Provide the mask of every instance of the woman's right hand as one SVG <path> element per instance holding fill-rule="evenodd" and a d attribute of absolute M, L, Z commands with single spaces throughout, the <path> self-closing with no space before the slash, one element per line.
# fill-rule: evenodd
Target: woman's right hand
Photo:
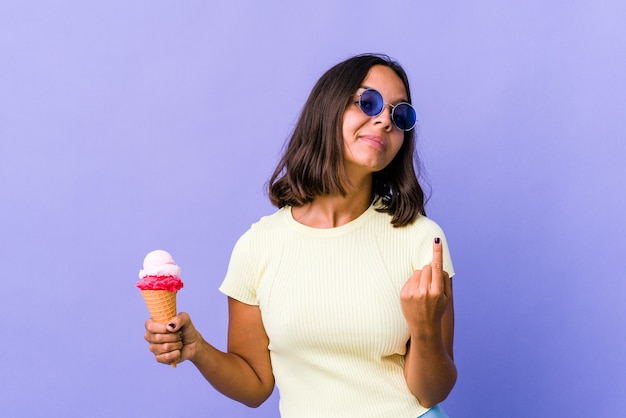
<path fill-rule="evenodd" d="M 145 338 L 150 344 L 149 348 L 158 362 L 165 364 L 179 363 L 189 359 L 212 386 L 227 396 L 251 407 L 259 407 L 271 394 L 274 387 L 274 378 L 268 346 L 269 340 L 264 328 L 259 307 L 245 304 L 229 297 L 228 352 L 222 352 L 205 341 L 202 336 L 195 328 L 188 314 L 180 313 L 165 324 L 158 323 L 151 320 L 145 322 Z"/>
<path fill-rule="evenodd" d="M 145 340 L 150 344 L 149 349 L 155 356 L 156 361 L 165 364 L 180 363 L 193 357 L 195 354 L 202 340 L 202 336 L 195 328 L 188 314 L 183 312 L 174 317 L 166 324 L 156 322 L 149 318 L 145 324 L 146 331 L 144 335 Z"/>

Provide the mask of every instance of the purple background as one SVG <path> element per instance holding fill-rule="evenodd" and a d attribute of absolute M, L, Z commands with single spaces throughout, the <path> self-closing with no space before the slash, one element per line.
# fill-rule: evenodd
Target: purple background
<path fill-rule="evenodd" d="M 189 363 L 175 370 L 155 363 L 142 337 L 147 311 L 134 283 L 144 255 L 155 247 L 169 250 L 182 267 L 185 287 L 179 294 L 179 309 L 189 311 L 207 340 L 224 349 L 227 323 L 225 297 L 218 291 L 233 244 L 252 222 L 272 211 L 263 190 L 306 97 L 317 78 L 334 63 L 361 52 L 386 52 L 407 67 L 419 116 L 419 146 L 433 191 L 428 214 L 446 230 L 456 268 L 456 357 L 460 380 L 444 405 L 451 417 L 620 416 L 626 408 L 625 260 L 626 52 L 626 3 L 618 0 L 496 2 L 342 1 L 286 2 L 116 1 L 3 2 L 0 11 L 0 261 L 3 271 L 0 311 L 2 320 L 0 409 L 2 416 L 161 417 L 277 417 L 277 394 L 258 410 L 248 409 L 216 393 Z"/>

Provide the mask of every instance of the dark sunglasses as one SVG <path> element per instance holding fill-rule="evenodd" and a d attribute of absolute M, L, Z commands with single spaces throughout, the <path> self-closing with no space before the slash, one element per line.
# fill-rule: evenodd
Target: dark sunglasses
<path fill-rule="evenodd" d="M 402 102 L 395 105 L 388 104 L 391 108 L 391 119 L 396 127 L 404 131 L 408 131 L 414 128 L 417 121 L 415 110 L 411 104 L 404 102 Z M 358 104 L 360 108 L 367 116 L 374 117 L 381 114 L 386 104 L 380 92 L 370 88 L 365 90 L 360 94 L 354 94 L 360 98 L 355 104 Z"/>

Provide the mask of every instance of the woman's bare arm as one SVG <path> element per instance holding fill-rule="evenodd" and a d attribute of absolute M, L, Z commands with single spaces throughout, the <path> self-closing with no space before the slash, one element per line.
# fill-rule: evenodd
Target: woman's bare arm
<path fill-rule="evenodd" d="M 259 307 L 245 304 L 229 297 L 229 315 L 228 348 L 226 354 L 205 341 L 202 336 L 195 328 L 188 314 L 182 313 L 173 318 L 167 326 L 150 320 L 146 322 L 146 339 L 150 344 L 150 350 L 155 354 L 157 361 L 164 363 L 179 362 L 190 360 L 212 386 L 225 395 L 250 407 L 259 407 L 271 394 L 274 387 L 274 380 L 268 347 L 269 341 L 262 323 Z"/>

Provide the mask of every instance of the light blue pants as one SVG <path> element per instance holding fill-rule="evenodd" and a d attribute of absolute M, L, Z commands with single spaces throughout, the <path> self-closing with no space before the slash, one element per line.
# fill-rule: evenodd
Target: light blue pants
<path fill-rule="evenodd" d="M 437 405 L 432 408 L 428 410 L 425 414 L 422 415 L 418 418 L 449 418 L 448 416 L 442 408 L 438 405 Z"/>

